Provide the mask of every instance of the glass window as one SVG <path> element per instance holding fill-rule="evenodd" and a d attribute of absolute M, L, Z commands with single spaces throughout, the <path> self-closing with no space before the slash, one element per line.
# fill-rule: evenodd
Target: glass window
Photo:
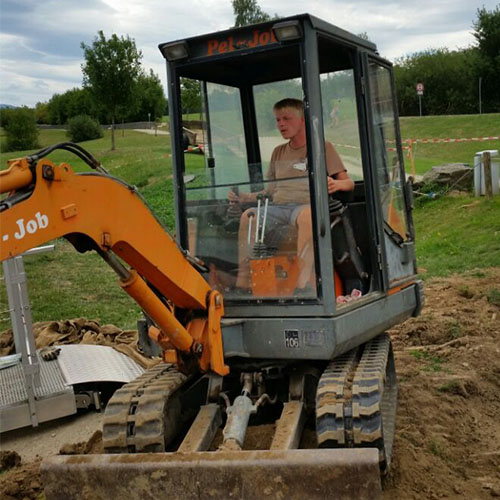
<path fill-rule="evenodd" d="M 259 136 L 259 144 L 263 167 L 265 172 L 268 168 L 272 153 L 275 147 L 283 143 L 284 141 L 279 132 L 273 112 L 273 107 L 275 103 L 287 97 L 303 100 L 302 85 L 300 78 L 280 82 L 276 82 L 254 86 L 254 97 L 256 117 Z"/>
<path fill-rule="evenodd" d="M 184 178 L 189 187 L 210 186 L 212 190 L 212 195 L 225 199 L 232 184 L 249 182 L 249 174 L 241 105 L 239 89 L 219 84 L 198 82 L 200 109 L 200 120 L 184 120 L 183 136 L 189 139 L 190 144 L 185 150 L 185 158 L 186 174 Z M 182 95 L 184 109 L 184 100 L 190 96 Z"/>
<path fill-rule="evenodd" d="M 254 93 L 260 150 L 262 163 L 248 163 L 246 138 L 256 134 L 245 134 L 245 126 L 251 127 L 251 119 L 246 123 L 242 112 L 241 97 L 238 89 L 221 85 L 201 84 L 204 105 L 202 114 L 203 144 L 206 165 L 201 169 L 196 154 L 185 153 L 186 170 L 185 187 L 189 252 L 203 261 L 208 270 L 206 277 L 211 286 L 221 291 L 227 300 L 277 299 L 282 301 L 316 297 L 316 283 L 306 147 L 301 157 L 286 161 L 275 157 L 271 163 L 271 157 L 276 146 L 288 144 L 277 131 L 273 111 L 274 103 L 286 97 L 297 97 L 302 101 L 300 81 L 259 86 Z"/>
<path fill-rule="evenodd" d="M 369 69 L 371 100 L 375 146 L 374 150 L 377 174 L 385 222 L 404 239 L 407 239 L 407 227 L 403 191 L 403 184 L 404 180 L 398 154 L 396 140 L 396 127 L 392 96 L 392 90 L 390 74 L 388 69 L 381 66 L 374 62 L 370 62 Z"/>
<path fill-rule="evenodd" d="M 363 179 L 357 109 L 353 69 L 324 73 L 320 77 L 323 118 L 325 140 L 331 142 L 339 154 L 350 177 L 355 181 Z"/>
<path fill-rule="evenodd" d="M 259 182 L 258 188 L 251 183 L 235 184 L 240 199 L 238 203 L 228 201 L 226 197 L 213 197 L 213 190 L 208 187 L 194 187 L 186 189 L 189 242 L 189 251 L 202 260 L 209 269 L 207 278 L 211 286 L 221 291 L 227 299 L 314 297 L 316 292 L 311 216 L 308 187 L 304 190 L 304 177 L 291 179 Z M 283 189 L 289 194 L 293 190 L 304 195 L 301 203 L 285 204 L 274 204 L 272 198 Z M 301 222 L 298 230 L 298 218 Z M 300 281 L 304 286 L 298 287 Z"/>

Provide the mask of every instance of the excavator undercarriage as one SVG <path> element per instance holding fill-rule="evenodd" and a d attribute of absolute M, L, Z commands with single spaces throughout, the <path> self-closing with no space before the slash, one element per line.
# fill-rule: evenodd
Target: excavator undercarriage
<path fill-rule="evenodd" d="M 397 391 L 393 357 L 388 334 L 382 334 L 366 344 L 347 353 L 324 366 L 298 365 L 264 366 L 262 371 L 241 374 L 243 390 L 230 402 L 236 383 L 220 386 L 207 401 L 209 376 L 196 379 L 181 374 L 173 365 L 160 364 L 117 391 L 106 407 L 103 429 L 104 455 L 54 457 L 41 465 L 44 484 L 55 486 L 45 491 L 50 498 L 106 498 L 128 494 L 135 498 L 154 498 L 161 491 L 171 491 L 171 498 L 226 498 L 228 494 L 238 498 L 327 498 L 334 483 L 338 498 L 378 498 L 381 492 L 381 474 L 389 469 L 394 434 Z M 245 434 L 257 431 L 267 423 L 273 424 L 267 440 L 268 450 L 245 447 Z M 103 467 L 107 472 L 105 480 L 100 479 L 99 497 L 92 487 L 94 475 L 99 477 Z M 287 382 L 288 395 L 278 389 Z M 315 392 L 317 401 L 310 401 Z"/>

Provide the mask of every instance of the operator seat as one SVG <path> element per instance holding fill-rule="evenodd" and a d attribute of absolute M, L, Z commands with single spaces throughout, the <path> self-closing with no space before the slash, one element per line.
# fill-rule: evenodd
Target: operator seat
<path fill-rule="evenodd" d="M 358 289 L 365 295 L 369 290 L 369 274 L 361 251 L 355 237 L 349 204 L 343 202 L 339 196 L 330 196 L 329 201 L 330 225 L 331 229 L 332 247 L 335 269 L 343 283 L 345 295 L 350 295 L 354 289 Z"/>

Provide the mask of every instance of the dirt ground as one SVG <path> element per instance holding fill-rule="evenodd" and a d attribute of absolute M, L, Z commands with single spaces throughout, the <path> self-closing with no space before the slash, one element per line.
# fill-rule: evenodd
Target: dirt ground
<path fill-rule="evenodd" d="M 496 268 L 427 281 L 425 286 L 426 304 L 420 317 L 411 319 L 391 331 L 399 380 L 399 404 L 392 470 L 384 481 L 384 500 L 405 499 L 477 499 L 500 498 L 500 269 Z M 0 436 L 0 469 L 4 470 L 0 477 L 0 498 L 33 499 L 40 497 L 42 490 L 38 475 L 38 469 L 41 458 L 54 453 L 54 443 L 66 452 L 101 452 L 99 428 L 103 417 L 95 413 L 75 417 L 59 424 L 54 422 L 33 430 L 16 431 Z M 273 426 L 262 426 L 255 442 L 266 443 Z M 71 428 L 84 429 L 83 434 L 71 434 Z"/>

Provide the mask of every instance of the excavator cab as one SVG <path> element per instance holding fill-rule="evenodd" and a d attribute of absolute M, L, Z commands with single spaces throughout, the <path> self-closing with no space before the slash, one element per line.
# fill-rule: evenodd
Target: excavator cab
<path fill-rule="evenodd" d="M 10 162 L 8 170 L 0 171 L 0 193 L 9 193 L 0 205 L 2 261 L 55 237 L 65 236 L 79 251 L 96 250 L 117 273 L 122 287 L 147 313 L 139 330 L 161 347 L 162 362 L 116 392 L 106 407 L 103 428 L 104 454 L 49 458 L 42 463 L 41 472 L 47 498 L 153 498 L 165 494 L 173 498 L 380 498 L 382 474 L 389 469 L 393 446 L 397 391 L 395 367 L 388 328 L 420 312 L 423 301 L 422 285 L 417 277 L 411 209 L 411 185 L 405 178 L 391 63 L 379 57 L 374 44 L 309 15 L 297 16 L 161 44 L 159 48 L 167 63 L 176 229 L 176 242 L 152 214 L 135 188 L 112 176 L 95 158 L 78 145 L 65 143 Z M 294 99 L 304 117 L 306 145 L 285 175 L 280 175 L 271 157 L 286 142 L 277 129 L 272 107 L 284 99 Z M 327 187 L 327 151 L 335 150 L 355 187 L 341 196 L 330 196 Z M 57 147 L 75 152 L 96 172 L 77 174 L 65 163 L 57 166 L 44 158 Z M 202 156 L 185 147 L 184 128 L 197 137 Z M 185 122 L 182 115 L 198 101 L 202 111 L 195 121 Z M 247 432 L 268 427 L 273 431 L 267 438 L 246 440 Z"/>
<path fill-rule="evenodd" d="M 231 325 L 231 334 L 224 335 L 225 357 L 233 353 L 254 357 L 328 359 L 363 341 L 389 321 L 418 308 L 421 293 L 414 287 L 407 288 L 408 300 L 390 299 L 394 292 L 415 283 L 414 237 L 411 216 L 411 190 L 405 181 L 391 64 L 379 57 L 374 44 L 308 15 L 280 20 L 159 45 L 167 63 L 174 174 L 176 192 L 177 236 L 180 245 L 206 264 L 205 279 L 224 296 L 225 317 Z M 273 105 L 286 97 L 303 101 L 307 143 L 305 156 L 294 165 L 293 177 L 269 178 L 270 162 L 274 148 L 286 142 L 276 128 Z M 350 178 L 355 181 L 354 190 L 337 199 L 328 195 L 325 142 L 333 144 Z M 301 211 L 312 231 L 305 244 L 297 245 L 297 224 L 284 224 L 274 216 L 272 191 L 295 193 L 284 201 L 291 211 Z M 182 145 L 182 125 L 197 128 L 205 163 L 195 161 Z M 184 124 L 182 112 L 189 109 L 193 86 L 200 89 L 201 110 L 197 120 Z M 229 192 L 236 193 L 242 203 L 231 202 Z M 230 318 L 242 319 L 236 328 Z M 355 317 L 356 329 L 347 317 Z M 386 312 L 378 312 L 382 301 Z"/>

